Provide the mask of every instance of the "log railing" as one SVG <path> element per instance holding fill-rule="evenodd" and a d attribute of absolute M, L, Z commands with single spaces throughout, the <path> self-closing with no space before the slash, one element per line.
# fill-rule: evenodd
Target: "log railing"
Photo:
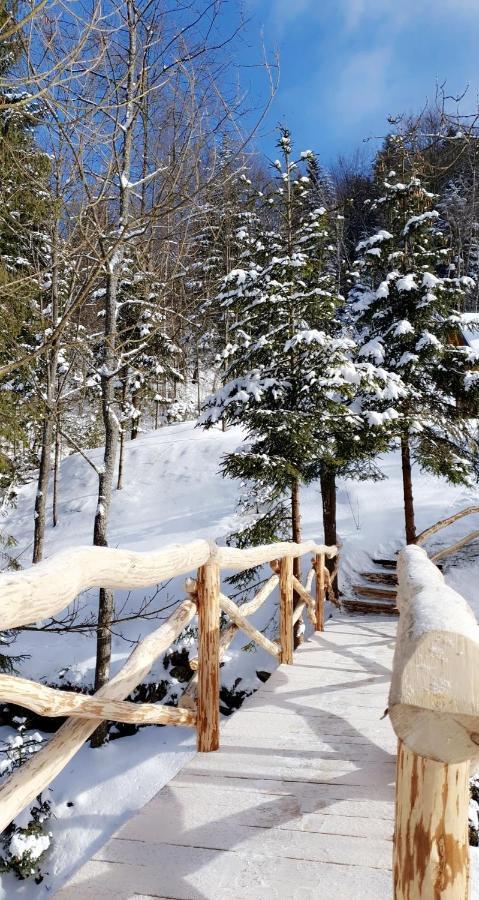
<path fill-rule="evenodd" d="M 422 546 L 426 540 L 443 529 L 452 525 L 465 517 L 479 513 L 479 506 L 471 506 L 460 511 L 446 518 L 439 521 L 422 532 L 417 537 L 415 543 Z M 445 547 L 430 556 L 432 561 L 436 562 L 462 548 L 471 542 L 479 538 L 479 530 L 476 529 L 453 544 Z"/>
<path fill-rule="evenodd" d="M 473 612 L 464 599 L 446 584 L 440 571 L 420 547 L 412 545 L 401 551 L 398 560 L 398 604 L 400 613 L 389 701 L 389 715 L 399 741 L 397 768 L 394 852 L 394 898 L 398 900 L 464 900 L 468 897 L 468 783 L 471 764 L 476 765 L 479 757 L 479 629 Z"/>
<path fill-rule="evenodd" d="M 202 752 L 214 751 L 219 745 L 219 672 L 221 659 L 239 629 L 281 663 L 293 663 L 293 626 L 306 608 L 316 630 L 323 630 L 326 574 L 325 558 L 337 556 L 337 549 L 310 541 L 299 544 L 283 542 L 244 550 L 217 546 L 202 539 L 185 545 L 173 545 L 156 552 L 142 553 L 106 548 L 86 547 L 64 552 L 27 570 L 0 575 L 0 631 L 32 624 L 60 612 L 81 592 L 93 587 L 132 589 L 151 586 L 167 579 L 196 571 L 196 577 L 186 579 L 186 598 L 177 607 L 168 620 L 139 643 L 119 672 L 93 696 L 57 690 L 17 676 L 0 674 L 0 702 L 17 704 L 46 716 L 67 716 L 67 720 L 43 748 L 12 774 L 0 789 L 0 832 L 48 786 L 104 719 L 139 724 L 167 724 L 195 727 L 197 735 L 197 749 Z M 197 614 L 198 620 L 198 657 L 190 663 L 193 675 L 177 707 L 155 704 L 136 704 L 125 700 L 151 669 L 156 659 L 166 651 Z M 274 572 L 253 599 L 239 607 L 220 590 L 221 571 L 241 571 L 271 562 Z M 257 611 L 279 585 L 279 639 L 273 642 L 250 623 L 247 617 Z M 293 576 L 292 559 L 313 553 L 312 565 L 304 585 Z M 220 631 L 220 610 L 228 617 L 229 623 Z M 310 593 L 314 578 L 316 582 L 315 600 Z M 300 598 L 295 606 L 293 600 L 294 593 Z"/>

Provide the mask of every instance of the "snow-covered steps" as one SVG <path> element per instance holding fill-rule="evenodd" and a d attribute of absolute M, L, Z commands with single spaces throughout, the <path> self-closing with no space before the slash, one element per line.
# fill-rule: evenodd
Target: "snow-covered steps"
<path fill-rule="evenodd" d="M 366 614 L 381 614 L 397 616 L 398 612 L 397 608 L 394 602 L 388 601 L 381 601 L 381 599 L 362 600 L 356 597 L 351 598 L 341 598 L 342 609 L 349 613 Z"/>
<path fill-rule="evenodd" d="M 398 583 L 397 574 L 393 572 L 382 571 L 375 571 L 373 572 L 361 572 L 360 575 L 361 579 L 369 583 L 392 586 L 397 586 Z"/>
<path fill-rule="evenodd" d="M 350 613 L 398 615 L 396 604 L 397 593 L 395 589 L 397 586 L 396 559 L 377 559 L 373 558 L 370 563 L 376 568 L 358 573 L 362 583 L 353 584 L 351 590 L 352 596 L 342 597 L 341 602 L 343 609 Z"/>
<path fill-rule="evenodd" d="M 220 751 L 196 755 L 157 796 L 125 824 L 55 896 L 62 900 L 102 897 L 124 900 L 137 896 L 189 900 L 256 900 L 290 898 L 333 900 L 352 897 L 358 900 L 383 900 L 392 894 L 392 841 L 396 740 L 388 719 L 384 719 L 396 623 L 383 617 L 343 618 L 328 621 L 325 632 L 313 636 L 296 651 L 294 666 L 280 666 L 266 683 L 223 725 Z"/>

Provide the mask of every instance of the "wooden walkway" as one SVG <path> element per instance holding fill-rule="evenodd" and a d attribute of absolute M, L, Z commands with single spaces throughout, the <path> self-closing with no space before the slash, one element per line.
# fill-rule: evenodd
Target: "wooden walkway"
<path fill-rule="evenodd" d="M 381 719 L 386 706 L 397 621 L 389 617 L 359 616 L 329 620 L 324 633 L 316 634 L 296 652 L 294 667 L 281 666 L 255 695 L 222 727 L 222 746 L 218 752 L 198 755 L 103 847 L 56 896 L 60 898 L 177 898 L 183 900 L 304 900 L 388 900 L 392 895 L 391 863 L 396 740 L 387 718 Z"/>

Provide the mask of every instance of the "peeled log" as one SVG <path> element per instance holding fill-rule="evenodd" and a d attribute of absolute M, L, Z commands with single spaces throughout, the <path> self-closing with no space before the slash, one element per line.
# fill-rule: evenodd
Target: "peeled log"
<path fill-rule="evenodd" d="M 69 718 L 41 750 L 33 755 L 7 779 L 0 789 L 0 833 L 33 800 L 41 793 L 62 770 L 98 726 L 98 719 L 77 719 Z M 165 623 L 145 638 L 133 651 L 120 671 L 94 695 L 92 699 L 123 700 L 143 679 L 150 670 L 156 658 L 167 649 L 194 617 L 197 611 L 196 604 L 190 600 L 185 600 L 174 612 Z"/>
<path fill-rule="evenodd" d="M 400 615 L 389 698 L 389 715 L 396 734 L 415 753 L 443 763 L 459 763 L 479 757 L 479 629 L 474 614 L 464 599 L 445 583 L 441 573 L 428 558 L 424 550 L 416 546 L 409 546 L 399 554 L 398 567 L 399 582 L 398 603 Z"/>
<path fill-rule="evenodd" d="M 469 893 L 468 805 L 469 801 L 469 764 L 445 765 L 417 755 L 411 751 L 400 740 L 398 748 L 396 796 L 396 811 L 393 866 L 394 874 L 394 900 L 467 900 Z"/>

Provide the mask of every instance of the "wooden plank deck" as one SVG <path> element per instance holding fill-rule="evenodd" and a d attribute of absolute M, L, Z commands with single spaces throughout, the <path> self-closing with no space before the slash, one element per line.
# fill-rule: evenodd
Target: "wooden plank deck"
<path fill-rule="evenodd" d="M 295 653 L 295 666 L 281 666 L 251 699 L 232 718 L 223 723 L 221 749 L 215 753 L 197 755 L 157 796 L 112 837 L 56 896 L 60 898 L 176 898 L 180 900 L 302 900 L 386 900 L 392 896 L 391 864 L 396 741 L 388 719 L 380 719 L 386 706 L 396 622 L 385 616 L 330 619 L 323 634 L 316 634 Z"/>

